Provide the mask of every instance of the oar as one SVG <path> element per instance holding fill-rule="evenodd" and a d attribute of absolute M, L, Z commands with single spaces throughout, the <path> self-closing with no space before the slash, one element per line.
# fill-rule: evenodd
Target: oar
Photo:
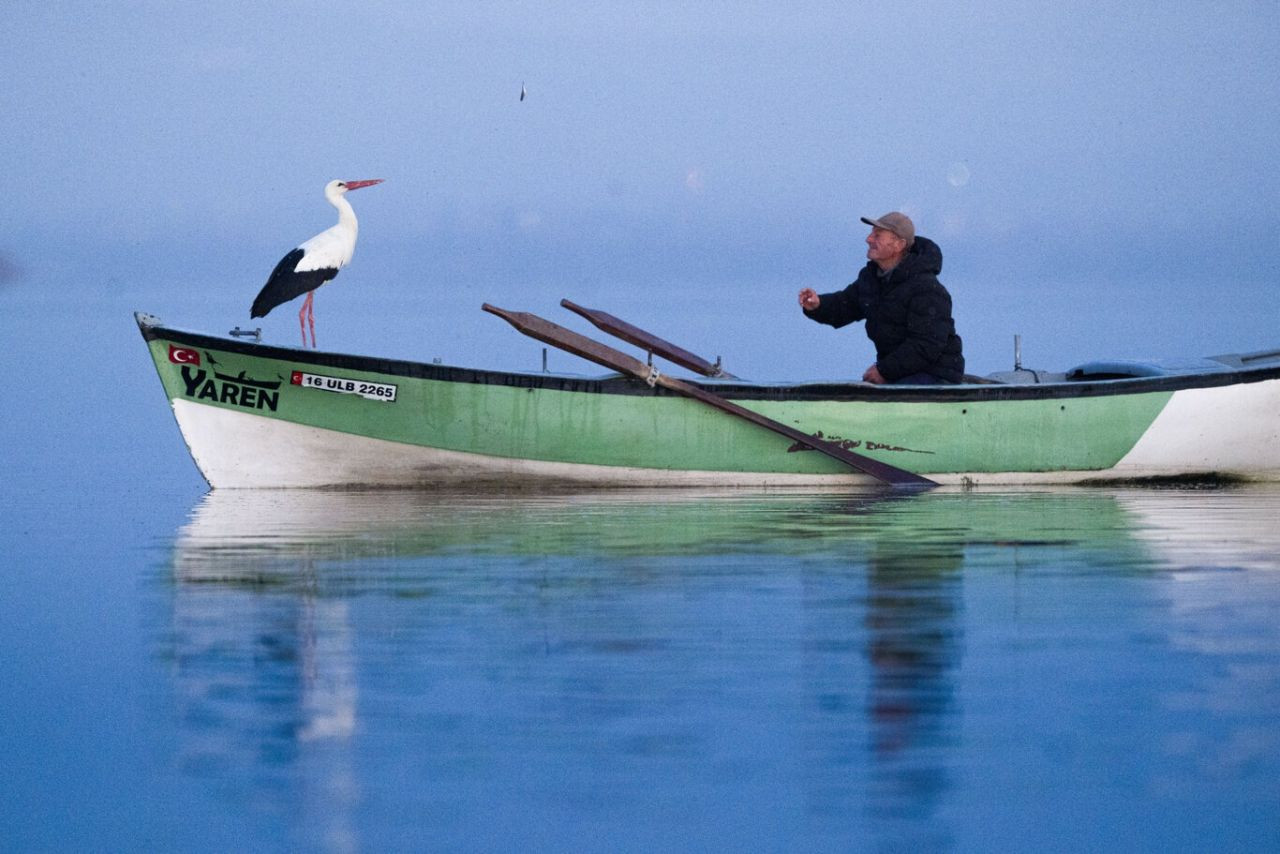
<path fill-rule="evenodd" d="M 680 347 L 605 312 L 580 306 L 567 299 L 561 299 L 562 306 L 583 316 L 603 331 L 704 376 L 731 379 L 735 378 L 720 367 L 718 359 L 714 364 Z"/>
<path fill-rule="evenodd" d="M 608 368 L 646 381 L 650 386 L 658 385 L 775 432 L 827 455 L 859 471 L 899 489 L 926 489 L 938 486 L 936 482 L 911 472 L 853 452 L 747 409 L 698 387 L 664 375 L 637 359 L 530 313 L 509 311 L 484 303 L 482 309 L 502 318 L 524 334 Z"/>

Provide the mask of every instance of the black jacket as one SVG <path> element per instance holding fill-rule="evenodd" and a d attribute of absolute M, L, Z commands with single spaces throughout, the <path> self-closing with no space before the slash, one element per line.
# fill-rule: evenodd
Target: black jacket
<path fill-rule="evenodd" d="M 923 371 L 949 382 L 961 382 L 965 370 L 961 339 L 955 332 L 950 294 L 936 278 L 942 267 L 941 249 L 928 238 L 916 237 L 914 244 L 902 261 L 884 278 L 875 262 L 868 262 L 855 281 L 842 291 L 821 295 L 819 308 L 804 313 L 814 320 L 837 328 L 864 319 L 867 334 L 876 347 L 878 371 L 890 383 Z"/>

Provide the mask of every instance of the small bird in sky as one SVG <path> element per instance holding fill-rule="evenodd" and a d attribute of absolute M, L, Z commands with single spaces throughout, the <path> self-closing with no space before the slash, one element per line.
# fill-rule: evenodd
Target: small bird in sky
<path fill-rule="evenodd" d="M 270 310 L 305 293 L 306 298 L 299 313 L 303 347 L 307 347 L 307 327 L 311 332 L 311 347 L 316 347 L 313 302 L 315 289 L 336 276 L 339 270 L 351 260 L 358 235 L 358 224 L 353 209 L 344 196 L 349 191 L 382 183 L 382 179 L 353 181 L 332 180 L 324 187 L 325 198 L 340 212 L 337 224 L 304 242 L 287 254 L 277 265 L 251 307 L 251 318 L 266 316 Z"/>
<path fill-rule="evenodd" d="M 527 94 L 527 91 L 523 82 L 522 83 L 521 91 L 520 93 L 519 100 L 522 102 L 525 98 Z"/>

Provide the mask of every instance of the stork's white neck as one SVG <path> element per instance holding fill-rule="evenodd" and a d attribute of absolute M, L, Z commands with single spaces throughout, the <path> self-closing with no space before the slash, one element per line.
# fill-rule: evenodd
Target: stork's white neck
<path fill-rule="evenodd" d="M 353 236 L 358 233 L 358 222 L 352 207 L 345 197 L 345 193 L 335 190 L 326 193 L 327 198 L 337 210 L 339 214 L 338 226 L 350 230 Z"/>

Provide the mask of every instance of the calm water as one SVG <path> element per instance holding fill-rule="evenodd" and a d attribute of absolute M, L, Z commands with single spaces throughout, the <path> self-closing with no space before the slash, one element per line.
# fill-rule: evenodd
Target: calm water
<path fill-rule="evenodd" d="M 1202 491 L 1078 490 L 934 494 L 894 500 L 871 494 L 639 493 L 539 496 L 210 492 L 169 530 L 75 532 L 51 543 L 48 519 L 29 518 L 11 574 L 25 608 L 6 617 L 7 680 L 5 828 L 11 849 L 150 845 L 223 851 L 244 838 L 265 849 L 629 850 L 1094 849 L 1273 850 L 1280 841 L 1280 489 Z"/>
<path fill-rule="evenodd" d="M 1069 850 L 1280 851 L 1280 487 L 1197 490 L 1082 489 L 936 493 L 895 500 L 878 494 L 662 492 L 506 496 L 334 493 L 207 494 L 187 457 L 141 345 L 126 322 L 86 329 L 47 382 L 17 383 L 24 365 L 6 350 L 1 512 L 6 578 L 0 606 L 0 850 L 634 851 Z"/>

